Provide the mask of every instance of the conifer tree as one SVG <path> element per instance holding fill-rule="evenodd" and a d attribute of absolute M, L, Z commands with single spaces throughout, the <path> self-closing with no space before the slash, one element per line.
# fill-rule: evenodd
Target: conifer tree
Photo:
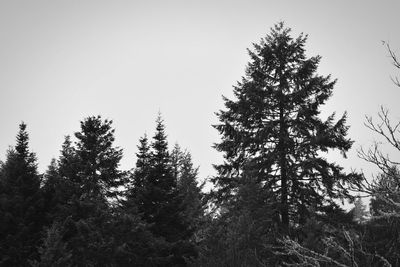
<path fill-rule="evenodd" d="M 200 230 L 200 226 L 204 223 L 204 212 L 206 203 L 205 202 L 205 196 L 202 192 L 202 189 L 205 183 L 199 184 L 198 179 L 198 167 L 194 167 L 191 154 L 188 150 L 182 150 L 177 142 L 171 152 L 171 164 L 174 176 L 177 181 L 177 188 L 183 200 L 184 211 L 183 212 L 183 217 L 187 222 L 190 228 L 194 231 Z"/>
<path fill-rule="evenodd" d="M 0 266 L 27 266 L 30 260 L 35 260 L 38 256 L 37 246 L 40 244 L 40 231 L 42 230 L 43 218 L 43 205 L 42 196 L 40 190 L 40 175 L 38 174 L 35 154 L 29 151 L 29 137 L 27 132 L 25 123 L 20 123 L 16 146 L 8 151 L 7 158 L 0 171 L 0 182 L 1 186 L 0 199 Z"/>
<path fill-rule="evenodd" d="M 45 209 L 47 213 L 47 220 L 50 225 L 56 212 L 55 208 L 56 209 L 60 203 L 59 202 L 59 194 L 58 190 L 62 189 L 62 186 L 60 184 L 61 178 L 59 175 L 59 171 L 58 164 L 57 160 L 53 158 L 45 174 L 44 175 L 42 191 L 45 203 Z"/>
<path fill-rule="evenodd" d="M 73 144 L 69 135 L 66 135 L 60 152 L 61 154 L 58 161 L 58 171 L 60 176 L 67 180 L 71 183 L 76 183 L 78 184 L 82 182 L 79 175 L 79 168 L 81 164 L 81 160 L 79 158 L 77 154 L 76 149 Z"/>
<path fill-rule="evenodd" d="M 156 235 L 163 236 L 169 241 L 178 241 L 181 234 L 178 228 L 181 223 L 179 221 L 180 217 L 179 214 L 180 204 L 178 199 L 177 182 L 174 178 L 170 162 L 170 156 L 168 150 L 168 144 L 165 132 L 165 127 L 160 116 L 158 116 L 156 124 L 156 131 L 151 144 L 152 149 L 150 159 L 150 167 L 148 175 L 144 185 L 145 195 L 142 208 L 139 205 L 139 209 L 143 214 L 146 221 L 154 225 L 153 230 Z"/>
<path fill-rule="evenodd" d="M 170 154 L 171 154 L 171 165 L 173 173 L 175 180 L 177 180 L 179 182 L 180 177 L 179 177 L 181 172 L 182 162 L 183 156 L 184 156 L 180 146 L 178 143 L 175 143 L 175 144 Z"/>
<path fill-rule="evenodd" d="M 150 163 L 151 155 L 150 146 L 148 140 L 147 135 L 142 136 L 139 141 L 140 143 L 137 148 L 138 148 L 138 152 L 136 155 L 137 159 L 136 164 L 136 166 L 134 170 L 133 177 L 132 190 L 135 191 L 131 193 L 133 197 L 136 195 L 140 194 L 139 190 L 143 189 L 145 183 L 150 170 Z"/>
<path fill-rule="evenodd" d="M 185 208 L 184 215 L 190 226 L 194 229 L 199 228 L 200 224 L 203 219 L 205 206 L 203 193 L 201 191 L 205 183 L 199 185 L 198 180 L 198 166 L 196 169 L 193 165 L 192 157 L 190 152 L 184 151 L 182 154 L 180 161 L 179 175 L 178 184 L 178 188 L 183 198 L 183 203 Z"/>
<path fill-rule="evenodd" d="M 138 207 L 143 207 L 146 196 L 146 189 L 145 185 L 150 171 L 150 164 L 151 150 L 146 133 L 144 136 L 139 139 L 138 152 L 136 155 L 136 164 L 134 169 L 130 176 L 130 181 L 128 185 L 129 187 L 126 193 L 126 200 L 123 205 L 126 212 L 131 213 L 135 213 L 138 211 Z"/>
<path fill-rule="evenodd" d="M 147 141 L 144 137 L 140 140 L 137 167 L 134 173 L 134 184 L 137 188 L 132 190 L 137 194 L 132 197 L 139 212 L 143 215 L 143 219 L 149 224 L 151 232 L 158 238 L 163 238 L 169 245 L 160 255 L 167 258 L 171 255 L 173 256 L 164 264 L 167 266 L 180 266 L 185 264 L 185 259 L 194 256 L 194 246 L 188 241 L 193 232 L 190 228 L 187 221 L 183 216 L 184 206 L 183 199 L 178 190 L 176 176 L 175 178 L 171 164 L 171 157 L 168 148 L 167 137 L 165 133 L 165 127 L 160 115 L 156 122 L 156 131 L 150 146 L 150 154 Z"/>
<path fill-rule="evenodd" d="M 94 196 L 103 196 L 109 198 L 116 198 L 119 194 L 118 187 L 123 186 L 125 182 L 123 173 L 119 169 L 119 165 L 122 158 L 122 149 L 113 146 L 114 138 L 114 130 L 111 125 L 112 121 L 106 119 L 103 121 L 100 116 L 93 116 L 87 118 L 81 122 L 81 131 L 76 133 L 75 136 L 78 140 L 76 144 L 76 153 L 79 159 L 81 165 L 79 171 L 79 178 L 83 180 L 83 187 L 86 194 Z"/>
<path fill-rule="evenodd" d="M 70 136 L 65 136 L 60 153 L 61 154 L 58 160 L 53 159 L 50 164 L 44 176 L 44 184 L 42 189 L 46 202 L 46 206 L 48 227 L 51 227 L 53 222 L 61 222 L 69 216 L 75 215 L 71 206 L 73 202 L 77 200 L 83 195 L 83 181 L 80 175 L 79 176 L 81 163 L 76 152 L 76 150 L 72 143 Z"/>
<path fill-rule="evenodd" d="M 322 211 L 327 207 L 335 205 L 334 200 L 349 196 L 345 185 L 360 180 L 357 175 L 343 173 L 342 167 L 327 160 L 322 153 L 332 149 L 337 149 L 344 155 L 351 148 L 353 141 L 347 138 L 346 113 L 335 122 L 335 114 L 330 115 L 325 121 L 320 118 L 320 108 L 331 96 L 335 81 L 328 76 L 321 76 L 316 73 L 320 60 L 319 56 L 306 58 L 304 45 L 308 37 L 302 34 L 294 40 L 290 34 L 291 30 L 285 27 L 281 22 L 272 28 L 270 33 L 258 44 L 254 44 L 254 50 L 248 50 L 251 59 L 247 67 L 245 76 L 234 87 L 235 100 L 224 98 L 226 110 L 222 110 L 217 113 L 220 123 L 214 126 L 222 136 L 222 141 L 214 146 L 217 150 L 224 153 L 224 163 L 216 166 L 218 174 L 213 180 L 217 188 L 217 197 L 220 202 L 226 202 L 234 198 L 238 188 L 249 179 L 257 181 L 266 193 L 276 198 L 275 208 L 280 214 L 278 222 L 284 232 L 287 232 L 291 224 L 304 224 L 311 211 Z"/>
<path fill-rule="evenodd" d="M 142 220 L 134 208 L 126 210 L 121 207 L 113 200 L 121 194 L 116 189 L 125 182 L 125 174 L 118 169 L 119 163 L 122 156 L 122 150 L 113 146 L 114 136 L 114 131 L 111 127 L 111 121 L 103 120 L 99 116 L 86 118 L 81 124 L 81 131 L 75 134 L 77 141 L 73 146 L 70 137 L 66 137 L 62 147 L 61 155 L 57 163 L 52 162 L 46 175 L 45 188 L 53 200 L 50 211 L 51 223 L 47 231 L 48 233 L 41 248 L 41 259 L 35 265 L 40 266 L 45 266 L 61 264 L 76 266 L 147 266 L 162 265 L 163 261 L 159 259 L 159 252 L 167 247 L 163 242 L 154 238 L 147 223 Z"/>

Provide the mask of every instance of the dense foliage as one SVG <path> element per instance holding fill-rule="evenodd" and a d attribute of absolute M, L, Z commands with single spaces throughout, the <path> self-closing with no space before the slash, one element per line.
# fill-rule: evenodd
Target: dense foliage
<path fill-rule="evenodd" d="M 25 123 L 20 124 L 15 145 L 8 150 L 4 162 L 0 162 L 0 266 L 249 266 L 400 266 L 400 173 L 397 161 L 389 158 L 376 143 L 370 150 L 359 150 L 360 157 L 376 165 L 382 172 L 371 181 L 356 173 L 345 173 L 341 166 L 328 160 L 327 154 L 334 150 L 340 151 L 345 158 L 353 143 L 347 134 L 346 112 L 336 121 L 334 113 L 323 120 L 320 115 L 321 109 L 332 94 L 335 83 L 330 77 L 316 74 L 321 57 L 305 57 L 306 35 L 292 38 L 290 29 L 279 23 L 249 52 L 250 60 L 243 78 L 234 87 L 234 99 L 224 98 L 225 108 L 217 113 L 219 123 L 214 126 L 221 136 L 221 141 L 214 146 L 224 157 L 224 161 L 215 164 L 216 174 L 211 180 L 215 186 L 206 193 L 190 153 L 176 144 L 172 149 L 169 145 L 165 125 L 160 114 L 157 118 L 154 135 L 150 138 L 146 135 L 140 137 L 133 169 L 128 171 L 121 170 L 122 149 L 114 145 L 115 137 L 112 121 L 96 116 L 88 117 L 81 121 L 80 128 L 73 136 L 66 136 L 57 159 L 52 160 L 47 170 L 42 174 L 38 173 L 36 156 L 29 148 L 29 137 Z M 387 110 L 382 108 L 377 124 L 369 117 L 366 124 L 369 129 L 380 135 L 399 152 L 398 124 L 391 124 Z M 340 204 L 347 199 L 355 207 L 347 212 Z M 368 213 L 363 196 L 372 197 Z M 400 69 L 396 56 L 388 46 L 395 66 Z"/>

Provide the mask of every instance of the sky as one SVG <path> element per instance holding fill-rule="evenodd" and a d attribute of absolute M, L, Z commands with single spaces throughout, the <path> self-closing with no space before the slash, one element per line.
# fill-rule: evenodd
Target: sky
<path fill-rule="evenodd" d="M 307 56 L 323 56 L 317 73 L 324 75 L 331 74 L 337 81 L 332 97 L 323 108 L 323 117 L 334 111 L 339 115 L 348 112 L 349 135 L 355 142 L 346 160 L 331 152 L 330 157 L 347 169 L 363 170 L 368 178 L 378 170 L 357 157 L 357 148 L 368 148 L 374 140 L 381 140 L 364 126 L 366 114 L 375 117 L 381 105 L 389 109 L 394 122 L 400 119 L 400 89 L 394 86 L 389 77 L 400 74 L 392 65 L 382 41 L 389 42 L 394 51 L 400 52 L 400 35 L 398 31 L 398 16 L 400 1 L 345 0 L 329 1 L 314 0 L 296 1 L 247 0 L 243 1 L 201 1 L 181 0 L 160 1 L 48 0 L 0 0 L 0 160 L 4 160 L 9 145 L 14 145 L 19 122 L 27 123 L 30 136 L 30 147 L 38 157 L 39 171 L 44 172 L 52 158 L 58 158 L 64 136 L 79 131 L 79 122 L 88 116 L 97 115 L 113 120 L 116 131 L 116 144 L 125 150 L 121 168 L 125 170 L 134 167 L 138 140 L 144 133 L 153 136 L 158 111 L 163 115 L 170 146 L 176 142 L 191 152 L 195 165 L 199 165 L 201 179 L 215 175 L 212 164 L 222 163 L 222 155 L 212 148 L 213 144 L 220 141 L 220 137 L 212 125 L 218 122 L 215 112 L 224 108 L 223 95 L 232 98 L 232 87 L 244 74 L 249 57 L 246 50 L 270 32 L 270 28 L 282 20 L 291 29 L 294 38 L 304 31 L 309 37 L 305 47 Z"/>

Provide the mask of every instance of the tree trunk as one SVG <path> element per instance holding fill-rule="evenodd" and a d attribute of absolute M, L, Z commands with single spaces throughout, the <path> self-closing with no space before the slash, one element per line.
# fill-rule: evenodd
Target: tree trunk
<path fill-rule="evenodd" d="M 279 119 L 280 130 L 279 141 L 279 158 L 281 185 L 281 216 L 283 231 L 284 234 L 288 233 L 289 226 L 288 201 L 288 190 L 287 179 L 286 156 L 286 143 L 285 145 L 286 128 L 284 118 L 284 112 L 283 105 L 281 102 L 280 106 Z"/>

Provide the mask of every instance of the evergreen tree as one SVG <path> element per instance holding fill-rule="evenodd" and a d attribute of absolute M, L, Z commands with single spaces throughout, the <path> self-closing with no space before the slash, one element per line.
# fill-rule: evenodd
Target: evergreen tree
<path fill-rule="evenodd" d="M 27 132 L 25 123 L 20 123 L 16 146 L 8 151 L 7 158 L 0 171 L 0 228 L 0 266 L 28 266 L 30 260 L 35 260 L 38 256 L 37 247 L 40 243 L 40 234 L 43 222 L 43 203 L 40 188 L 40 175 L 38 174 L 35 154 L 29 151 L 29 137 Z"/>
<path fill-rule="evenodd" d="M 173 173 L 175 180 L 179 181 L 180 177 L 179 177 L 181 172 L 183 155 L 181 148 L 178 143 L 175 143 L 175 144 L 171 152 L 171 165 Z"/>
<path fill-rule="evenodd" d="M 139 139 L 138 152 L 136 155 L 137 159 L 136 162 L 136 166 L 133 173 L 132 178 L 131 186 L 128 192 L 128 203 L 133 204 L 130 202 L 141 201 L 145 197 L 141 194 L 144 194 L 143 190 L 145 189 L 145 184 L 149 174 L 150 168 L 150 161 L 151 155 L 150 146 L 148 140 L 147 135 L 145 135 Z M 141 206 L 144 203 L 140 203 Z"/>
<path fill-rule="evenodd" d="M 50 225 L 53 219 L 53 217 L 56 213 L 56 209 L 60 203 L 59 199 L 59 191 L 62 187 L 60 184 L 60 180 L 58 164 L 57 160 L 53 158 L 44 176 L 43 186 L 42 189 L 45 205 L 47 223 Z"/>
<path fill-rule="evenodd" d="M 53 222 L 61 222 L 69 216 L 76 215 L 73 212 L 72 204 L 79 199 L 80 199 L 83 194 L 83 183 L 82 176 L 79 175 L 82 164 L 71 141 L 70 136 L 66 136 L 62 145 L 61 154 L 58 160 L 53 159 L 44 176 L 44 184 L 42 189 L 46 202 L 47 219 L 48 227 L 50 227 Z"/>
<path fill-rule="evenodd" d="M 119 163 L 122 158 L 122 149 L 113 146 L 115 130 L 111 128 L 112 121 L 106 119 L 103 121 L 100 116 L 93 116 L 87 118 L 81 122 L 81 131 L 76 133 L 75 136 L 78 140 L 76 144 L 76 153 L 79 159 L 81 165 L 79 171 L 79 178 L 83 180 L 83 191 L 89 196 L 103 196 L 107 198 L 114 198 L 120 195 L 118 188 L 125 184 L 124 175 L 119 169 Z"/>
<path fill-rule="evenodd" d="M 338 121 L 334 121 L 335 114 L 330 115 L 325 121 L 319 118 L 320 108 L 330 97 L 335 83 L 329 76 L 322 76 L 315 74 L 320 60 L 319 56 L 306 58 L 304 47 L 307 37 L 302 34 L 294 40 L 290 35 L 290 29 L 279 22 L 259 44 L 254 44 L 254 50 L 248 50 L 251 60 L 247 67 L 245 76 L 234 88 L 235 101 L 224 98 L 226 110 L 221 110 L 217 114 L 221 123 L 214 126 L 222 136 L 222 141 L 214 146 L 217 150 L 224 153 L 225 163 L 216 166 L 219 175 L 213 179 L 217 189 L 219 202 L 225 202 L 234 199 L 238 188 L 250 177 L 258 182 L 265 189 L 266 194 L 273 195 L 277 200 L 274 207 L 280 214 L 279 223 L 285 233 L 291 224 L 304 224 L 312 211 L 323 211 L 324 207 L 336 205 L 334 200 L 349 197 L 345 184 L 359 181 L 358 175 L 345 174 L 340 166 L 327 160 L 321 152 L 326 152 L 331 149 L 337 149 L 345 156 L 353 142 L 347 138 L 346 113 Z"/>
<path fill-rule="evenodd" d="M 148 224 L 141 219 L 134 205 L 127 209 L 118 205 L 114 200 L 120 195 L 119 186 L 124 185 L 126 174 L 118 170 L 119 162 L 122 156 L 122 150 L 113 147 L 114 131 L 111 127 L 111 121 L 103 121 L 99 116 L 86 118 L 81 124 L 81 131 L 75 134 L 77 141 L 74 146 L 68 135 L 65 139 L 58 162 L 53 161 L 45 175 L 44 189 L 46 197 L 49 201 L 48 215 L 49 227 L 43 244 L 40 249 L 40 260 L 33 263 L 38 266 L 164 266 L 168 257 L 160 256 L 161 251 L 169 251 L 169 246 L 165 241 L 155 238 L 149 229 Z"/>
<path fill-rule="evenodd" d="M 393 266 L 398 266 L 400 263 L 400 221 L 399 217 L 400 213 L 400 173 L 398 168 L 395 164 L 390 166 L 386 165 L 383 173 L 376 177 L 373 182 L 369 184 L 370 188 L 368 190 L 372 196 L 370 204 L 370 209 L 371 217 L 366 224 L 365 245 L 370 251 L 374 252 L 388 260 Z"/>
<path fill-rule="evenodd" d="M 177 187 L 180 195 L 183 201 L 183 217 L 186 221 L 189 227 L 195 233 L 192 238 L 193 243 L 200 239 L 199 232 L 201 232 L 201 228 L 205 222 L 205 212 L 206 201 L 205 194 L 202 193 L 202 189 L 205 183 L 199 184 L 198 181 L 198 167 L 194 167 L 191 154 L 187 149 L 183 151 L 177 142 L 171 152 L 171 164 L 175 179 L 177 180 Z"/>
<path fill-rule="evenodd" d="M 204 196 L 202 192 L 201 193 L 204 183 L 199 185 L 197 179 L 198 181 L 198 166 L 196 169 L 193 165 L 192 158 L 190 152 L 186 151 L 181 153 L 181 158 L 179 164 L 178 184 L 178 188 L 180 193 L 183 198 L 183 204 L 185 208 L 184 213 L 184 217 L 188 222 L 188 223 L 193 230 L 197 230 L 200 226 L 204 218 L 204 211 L 205 207 Z"/>
<path fill-rule="evenodd" d="M 81 165 L 81 160 L 77 154 L 76 148 L 74 146 L 69 135 L 66 135 L 60 152 L 61 154 L 58 161 L 58 171 L 60 176 L 71 183 L 75 183 L 78 184 L 82 183 L 81 178 L 79 175 L 79 169 Z"/>
<path fill-rule="evenodd" d="M 169 241 L 179 240 L 179 230 L 175 228 L 175 225 L 180 216 L 177 214 L 180 203 L 175 203 L 178 199 L 177 182 L 174 178 L 170 162 L 170 158 L 168 150 L 168 143 L 166 137 L 164 124 L 160 116 L 157 119 L 156 131 L 151 144 L 152 151 L 150 159 L 150 163 L 151 167 L 145 184 L 145 188 L 146 194 L 144 202 L 144 206 L 138 208 L 143 213 L 145 220 L 154 225 L 153 229 L 155 234 L 164 237 Z"/>
<path fill-rule="evenodd" d="M 39 248 L 40 256 L 40 261 L 34 261 L 32 265 L 36 267 L 67 267 L 72 266 L 71 260 L 72 254 L 67 248 L 65 243 L 62 239 L 62 235 L 58 223 L 54 223 L 46 232 L 46 234 L 43 245 Z"/>
<path fill-rule="evenodd" d="M 188 241 L 193 233 L 183 215 L 185 209 L 182 196 L 180 195 L 171 165 L 171 157 L 168 150 L 168 144 L 164 125 L 160 115 L 156 122 L 156 131 L 150 146 L 150 154 L 146 139 L 142 138 L 139 147 L 138 160 L 136 167 L 133 184 L 138 188 L 133 188 L 134 196 L 132 197 L 139 212 L 143 215 L 143 219 L 150 225 L 150 229 L 156 237 L 164 239 L 169 245 L 165 250 L 160 252 L 160 256 L 163 256 L 167 260 L 165 266 L 180 266 L 185 264 L 185 258 L 189 258 L 194 256 L 194 246 Z"/>

